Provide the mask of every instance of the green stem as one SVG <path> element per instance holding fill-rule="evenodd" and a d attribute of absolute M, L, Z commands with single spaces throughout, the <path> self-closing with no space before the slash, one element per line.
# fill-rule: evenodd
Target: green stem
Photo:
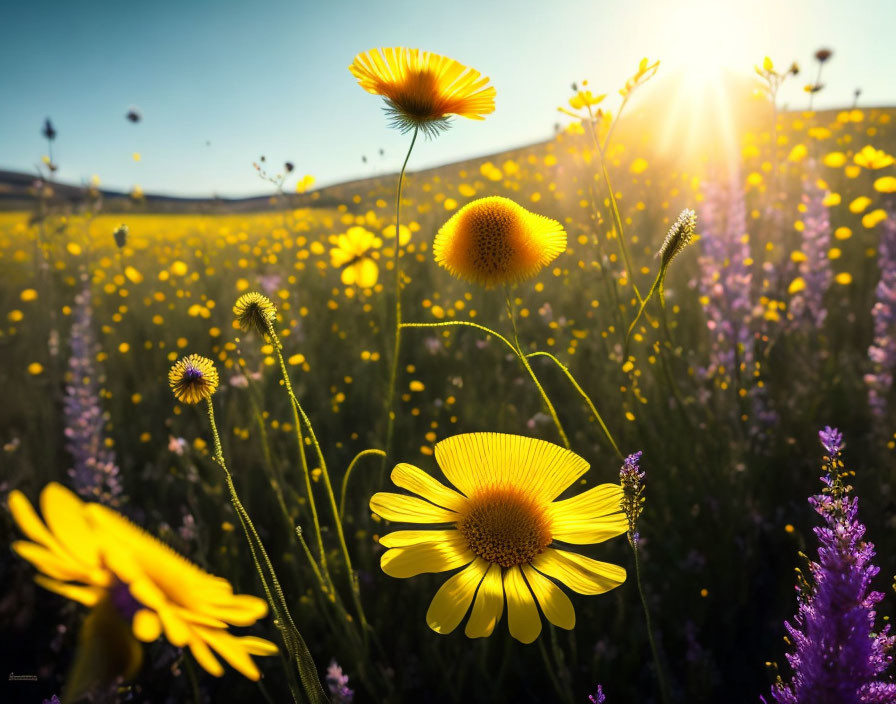
<path fill-rule="evenodd" d="M 240 519 L 253 559 L 269 604 L 278 622 L 284 642 L 291 656 L 295 659 L 306 695 L 313 704 L 326 704 L 327 698 L 319 681 L 315 664 L 292 618 L 277 576 L 266 550 L 249 516 L 239 498 L 230 472 L 225 461 L 219 434 L 215 421 L 212 400 L 207 398 L 207 409 L 214 442 L 215 461 L 222 467 L 235 511 Z M 267 578 L 258 558 L 259 553 L 262 558 L 273 587 L 273 595 Z M 299 702 L 298 692 L 292 690 L 294 701 Z"/>
<path fill-rule="evenodd" d="M 669 698 L 668 685 L 666 681 L 664 671 L 658 653 L 653 631 L 652 620 L 642 585 L 639 554 L 638 549 L 636 544 L 632 544 L 632 548 L 634 555 L 636 578 L 637 585 L 642 606 L 644 613 L 648 637 L 653 659 L 655 664 L 660 688 L 661 699 L 664 704 L 668 704 Z"/>
<path fill-rule="evenodd" d="M 412 151 L 418 135 L 418 128 L 415 127 L 410 145 L 402 166 L 398 181 L 396 201 L 396 217 L 394 238 L 393 266 L 395 274 L 395 335 L 387 402 L 387 426 L 385 450 L 380 471 L 385 472 L 387 460 L 392 451 L 392 446 L 396 413 L 394 408 L 400 355 L 402 321 L 401 298 L 401 289 L 402 285 L 400 263 L 400 225 L 401 197 L 405 172 Z"/>
<path fill-rule="evenodd" d="M 624 347 L 624 358 L 628 359 L 628 347 L 631 336 L 637 323 L 644 312 L 647 305 L 657 290 L 661 287 L 666 271 L 666 266 L 661 266 L 656 278 L 653 283 L 646 297 L 642 300 L 638 311 L 635 317 L 629 327 L 626 335 Z"/>
<path fill-rule="evenodd" d="M 553 355 L 547 352 L 536 351 L 525 356 L 530 357 L 543 356 L 553 361 L 564 374 L 583 398 L 602 429 L 605 435 L 619 458 L 623 459 L 624 457 L 592 400 L 576 380 L 568 368 Z"/>
<path fill-rule="evenodd" d="M 282 346 L 274 328 L 273 322 L 268 320 L 268 332 L 271 338 L 280 364 L 282 379 L 288 395 L 291 401 L 296 439 L 298 446 L 298 452 L 305 480 L 306 490 L 318 547 L 321 569 L 331 588 L 333 587 L 326 561 L 326 553 L 323 543 L 321 528 L 312 486 L 311 476 L 305 452 L 305 444 L 301 429 L 302 423 L 297 409 L 298 403 L 290 379 L 282 352 Z"/>
<path fill-rule="evenodd" d="M 367 449 L 358 453 L 352 460 L 349 465 L 343 478 L 340 495 L 339 510 L 339 519 L 343 521 L 345 514 L 345 504 L 347 488 L 350 475 L 357 462 L 363 457 L 373 455 L 378 455 L 385 458 L 385 452 L 378 449 Z"/>
<path fill-rule="evenodd" d="M 535 384 L 548 411 L 557 429 L 563 443 L 567 449 L 571 449 L 571 445 L 566 433 L 561 423 L 558 415 L 554 407 L 537 377 L 520 345 L 513 304 L 509 291 L 505 287 L 505 299 L 507 307 L 507 313 L 511 323 L 513 331 L 514 343 L 514 351 Z"/>

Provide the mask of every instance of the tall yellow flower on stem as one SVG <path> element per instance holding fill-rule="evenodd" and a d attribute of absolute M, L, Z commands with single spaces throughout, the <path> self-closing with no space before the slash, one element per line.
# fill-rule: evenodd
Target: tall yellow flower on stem
<path fill-rule="evenodd" d="M 386 409 L 387 425 L 383 471 L 391 451 L 395 418 L 394 402 L 400 355 L 402 321 L 401 304 L 400 231 L 401 197 L 405 171 L 419 131 L 432 137 L 449 127 L 451 114 L 479 120 L 493 111 L 496 91 L 479 72 L 452 59 L 429 52 L 403 48 L 374 49 L 356 56 L 349 69 L 365 91 L 383 96 L 393 125 L 403 133 L 413 130 L 413 136 L 399 176 L 396 199 L 396 219 L 394 233 L 393 267 L 395 274 L 395 336 Z"/>
<path fill-rule="evenodd" d="M 42 587 L 93 608 L 81 634 L 79 653 L 63 699 L 74 701 L 92 687 L 120 676 L 133 677 L 141 665 L 142 653 L 138 641 L 153 642 L 163 633 L 174 646 L 188 647 L 202 667 L 217 677 L 225 672 L 215 653 L 251 680 L 259 680 L 260 672 L 250 656 L 276 654 L 275 644 L 254 636 L 237 637 L 228 632 L 228 625 L 249 626 L 267 614 L 267 603 L 256 596 L 235 594 L 227 580 L 206 573 L 113 510 L 97 503 L 85 503 L 61 484 L 51 483 L 41 491 L 40 503 L 44 517 L 43 522 L 22 492 L 15 490 L 9 496 L 9 506 L 14 519 L 28 539 L 13 542 L 12 549 L 44 573 L 34 578 Z M 106 672 L 97 671 L 97 656 Z"/>
<path fill-rule="evenodd" d="M 506 600 L 510 635 L 524 643 L 532 643 L 542 630 L 538 607 L 551 624 L 569 630 L 576 624 L 573 604 L 553 579 L 582 594 L 600 594 L 619 586 L 627 577 L 624 568 L 555 546 L 555 541 L 577 545 L 599 543 L 628 531 L 627 517 L 620 510 L 622 490 L 619 484 L 603 484 L 560 502 L 556 498 L 586 472 L 589 464 L 575 453 L 547 442 L 520 436 L 492 433 L 471 433 L 449 438 L 435 445 L 435 458 L 454 490 L 414 466 L 399 463 L 392 472 L 392 482 L 418 496 L 380 492 L 371 497 L 370 508 L 388 521 L 442 526 L 429 530 L 398 530 L 379 539 L 387 549 L 380 560 L 383 572 L 398 579 L 464 568 L 440 586 L 425 617 L 430 627 L 438 633 L 451 633 L 471 611 L 464 631 L 469 638 L 490 636 L 503 614 Z"/>
<path fill-rule="evenodd" d="M 419 128 L 431 136 L 447 128 L 451 114 L 482 121 L 484 115 L 494 111 L 495 88 L 488 85 L 489 79 L 478 72 L 452 59 L 429 52 L 405 48 L 372 49 L 356 56 L 349 69 L 364 90 L 384 97 L 392 124 L 404 132 Z"/>

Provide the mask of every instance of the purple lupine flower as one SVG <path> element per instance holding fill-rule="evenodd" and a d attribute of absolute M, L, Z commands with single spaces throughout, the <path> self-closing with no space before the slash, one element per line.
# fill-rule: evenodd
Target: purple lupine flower
<path fill-rule="evenodd" d="M 808 500 L 825 523 L 813 529 L 819 541 L 818 560 L 809 563 L 812 585 L 802 579 L 798 585 L 798 610 L 793 622 L 785 623 L 793 649 L 787 659 L 793 671 L 792 681 L 786 683 L 779 677 L 771 692 L 774 701 L 780 704 L 873 704 L 896 701 L 896 682 L 881 677 L 892 662 L 891 652 L 896 642 L 896 637 L 889 636 L 889 625 L 875 634 L 876 604 L 884 597 L 880 592 L 870 591 L 870 583 L 880 569 L 871 563 L 874 553 L 873 543 L 862 540 L 866 527 L 857 520 L 858 498 L 850 496 L 851 487 L 844 482 L 845 474 L 841 458 L 842 434 L 828 426 L 818 434 L 826 451 L 822 492 Z"/>
<path fill-rule="evenodd" d="M 607 700 L 602 688 L 602 685 L 598 684 L 596 693 L 593 695 L 589 695 L 588 697 L 590 704 L 603 704 Z"/>
<path fill-rule="evenodd" d="M 643 498 L 645 472 L 641 470 L 639 464 L 643 452 L 639 451 L 626 457 L 620 471 L 620 481 L 623 491 L 623 498 L 621 504 L 621 508 L 627 519 L 629 527 L 628 538 L 632 547 L 636 549 L 640 539 L 637 529 L 637 521 L 643 509 L 644 497 Z"/>
<path fill-rule="evenodd" d="M 896 371 L 896 211 L 890 210 L 882 229 L 878 251 L 878 263 L 880 271 L 880 278 L 876 288 L 875 302 L 872 311 L 874 333 L 873 342 L 868 351 L 872 369 L 864 378 L 868 389 L 870 409 L 879 422 L 889 417 L 888 399 L 893 387 L 894 371 Z"/>
<path fill-rule="evenodd" d="M 343 673 L 342 669 L 333 658 L 331 661 L 326 673 L 326 682 L 334 704 L 349 704 L 353 701 L 354 691 L 348 687 L 348 683 L 349 677 Z"/>
<path fill-rule="evenodd" d="M 701 212 L 702 216 L 701 241 L 702 253 L 698 259 L 700 271 L 699 288 L 702 295 L 704 313 L 711 340 L 707 366 L 697 369 L 702 378 L 724 388 L 745 389 L 752 406 L 753 425 L 750 433 L 759 437 L 776 422 L 778 415 L 770 406 L 765 387 L 755 383 L 759 369 L 753 324 L 756 315 L 752 301 L 752 273 L 750 269 L 751 253 L 748 235 L 744 191 L 735 175 L 726 187 L 715 183 L 704 184 L 705 197 Z"/>
<path fill-rule="evenodd" d="M 97 348 L 96 339 L 91 323 L 92 316 L 90 284 L 86 284 L 83 290 L 75 299 L 74 318 L 70 335 L 71 355 L 69 361 L 70 380 L 65 389 L 64 408 L 66 447 L 74 462 L 69 471 L 73 487 L 83 498 L 116 507 L 121 503 L 123 492 L 120 475 L 113 450 L 106 445 L 104 432 L 105 420 L 99 398 L 100 379 L 94 362 Z"/>
<path fill-rule="evenodd" d="M 805 258 L 797 265 L 795 273 L 804 281 L 804 287 L 790 297 L 789 310 L 793 317 L 789 327 L 798 327 L 805 321 L 819 329 L 826 319 L 827 313 L 823 299 L 831 283 L 833 276 L 828 255 L 831 237 L 830 219 L 828 209 L 823 202 L 827 193 L 811 184 L 801 198 L 806 209 L 803 221 L 802 241 L 800 249 Z"/>

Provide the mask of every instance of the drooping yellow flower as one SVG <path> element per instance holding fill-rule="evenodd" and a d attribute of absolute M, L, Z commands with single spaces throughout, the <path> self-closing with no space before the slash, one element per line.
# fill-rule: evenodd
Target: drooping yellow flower
<path fill-rule="evenodd" d="M 240 329 L 244 332 L 254 331 L 264 336 L 268 335 L 269 327 L 277 318 L 277 310 L 275 305 L 265 296 L 257 292 L 250 292 L 239 297 L 233 308 L 233 312 Z"/>
<path fill-rule="evenodd" d="M 565 250 L 567 239 L 562 225 L 556 221 L 529 211 L 508 198 L 493 196 L 473 201 L 456 212 L 442 227 L 437 234 L 433 246 L 435 261 L 455 276 L 489 288 L 499 285 L 523 281 L 532 277 Z"/>
<path fill-rule="evenodd" d="M 384 97 L 392 123 L 403 132 L 418 128 L 431 135 L 448 127 L 450 115 L 456 115 L 478 120 L 484 119 L 484 115 L 494 111 L 495 88 L 488 85 L 489 79 L 478 72 L 451 59 L 429 52 L 405 48 L 384 48 L 371 50 L 356 56 L 349 69 L 364 90 Z"/>
<path fill-rule="evenodd" d="M 125 636 L 123 644 L 90 644 L 100 650 L 123 646 L 128 652 L 119 675 L 133 676 L 140 661 L 140 648 L 136 641 L 153 642 L 163 633 L 175 647 L 189 647 L 199 664 L 212 675 L 221 676 L 225 672 L 213 651 L 249 679 L 258 680 L 261 674 L 250 656 L 275 654 L 278 648 L 270 641 L 252 636 L 237 637 L 228 632 L 228 626 L 250 626 L 268 613 L 266 601 L 251 595 L 234 594 L 228 580 L 206 573 L 108 507 L 94 503 L 86 503 L 60 484 L 50 483 L 40 494 L 43 522 L 22 492 L 15 490 L 9 495 L 9 508 L 16 523 L 29 540 L 14 541 L 11 548 L 43 573 L 34 578 L 40 586 L 94 609 L 87 622 L 96 622 L 96 615 L 124 624 Z M 91 637 L 102 637 L 110 631 L 109 627 L 88 629 Z M 114 651 L 109 656 L 122 656 Z"/>
<path fill-rule="evenodd" d="M 573 604 L 553 579 L 582 594 L 601 594 L 621 584 L 627 575 L 623 568 L 553 546 L 554 541 L 578 545 L 598 543 L 627 532 L 628 522 L 620 507 L 623 492 L 619 484 L 603 484 L 561 502 L 555 499 L 586 472 L 589 464 L 577 454 L 547 442 L 520 436 L 492 433 L 471 433 L 449 438 L 435 445 L 435 458 L 454 490 L 410 464 L 398 464 L 391 474 L 393 483 L 422 497 L 380 492 L 371 497 L 370 508 L 388 521 L 443 525 L 430 530 L 400 530 L 383 536 L 379 542 L 388 549 L 381 558 L 382 571 L 395 578 L 408 578 L 423 573 L 443 572 L 464 567 L 441 586 L 428 609 L 426 621 L 435 632 L 450 634 L 473 608 L 464 631 L 469 638 L 488 637 L 502 616 L 506 600 L 510 635 L 527 644 L 537 639 L 542 627 L 538 605 L 550 623 L 568 630 L 576 625 Z"/>
<path fill-rule="evenodd" d="M 219 380 L 218 373 L 212 361 L 197 354 L 192 354 L 174 363 L 169 372 L 169 383 L 176 398 L 183 403 L 195 404 L 208 399 L 214 394 L 218 386 Z"/>
<path fill-rule="evenodd" d="M 342 269 L 341 276 L 342 283 L 347 286 L 356 285 L 362 288 L 371 288 L 376 284 L 378 277 L 378 265 L 371 256 L 372 251 L 382 245 L 382 240 L 363 227 L 359 226 L 354 226 L 349 228 L 347 232 L 339 235 L 336 241 L 337 247 L 330 249 L 331 266 Z"/>

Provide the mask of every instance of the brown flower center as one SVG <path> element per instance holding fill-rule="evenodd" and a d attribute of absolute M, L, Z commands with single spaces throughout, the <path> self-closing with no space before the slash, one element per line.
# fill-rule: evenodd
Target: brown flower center
<path fill-rule="evenodd" d="M 550 526 L 542 508 L 513 488 L 491 488 L 472 497 L 467 511 L 458 523 L 458 529 L 467 541 L 472 552 L 483 559 L 506 568 L 529 562 L 545 549 L 551 542 Z"/>

